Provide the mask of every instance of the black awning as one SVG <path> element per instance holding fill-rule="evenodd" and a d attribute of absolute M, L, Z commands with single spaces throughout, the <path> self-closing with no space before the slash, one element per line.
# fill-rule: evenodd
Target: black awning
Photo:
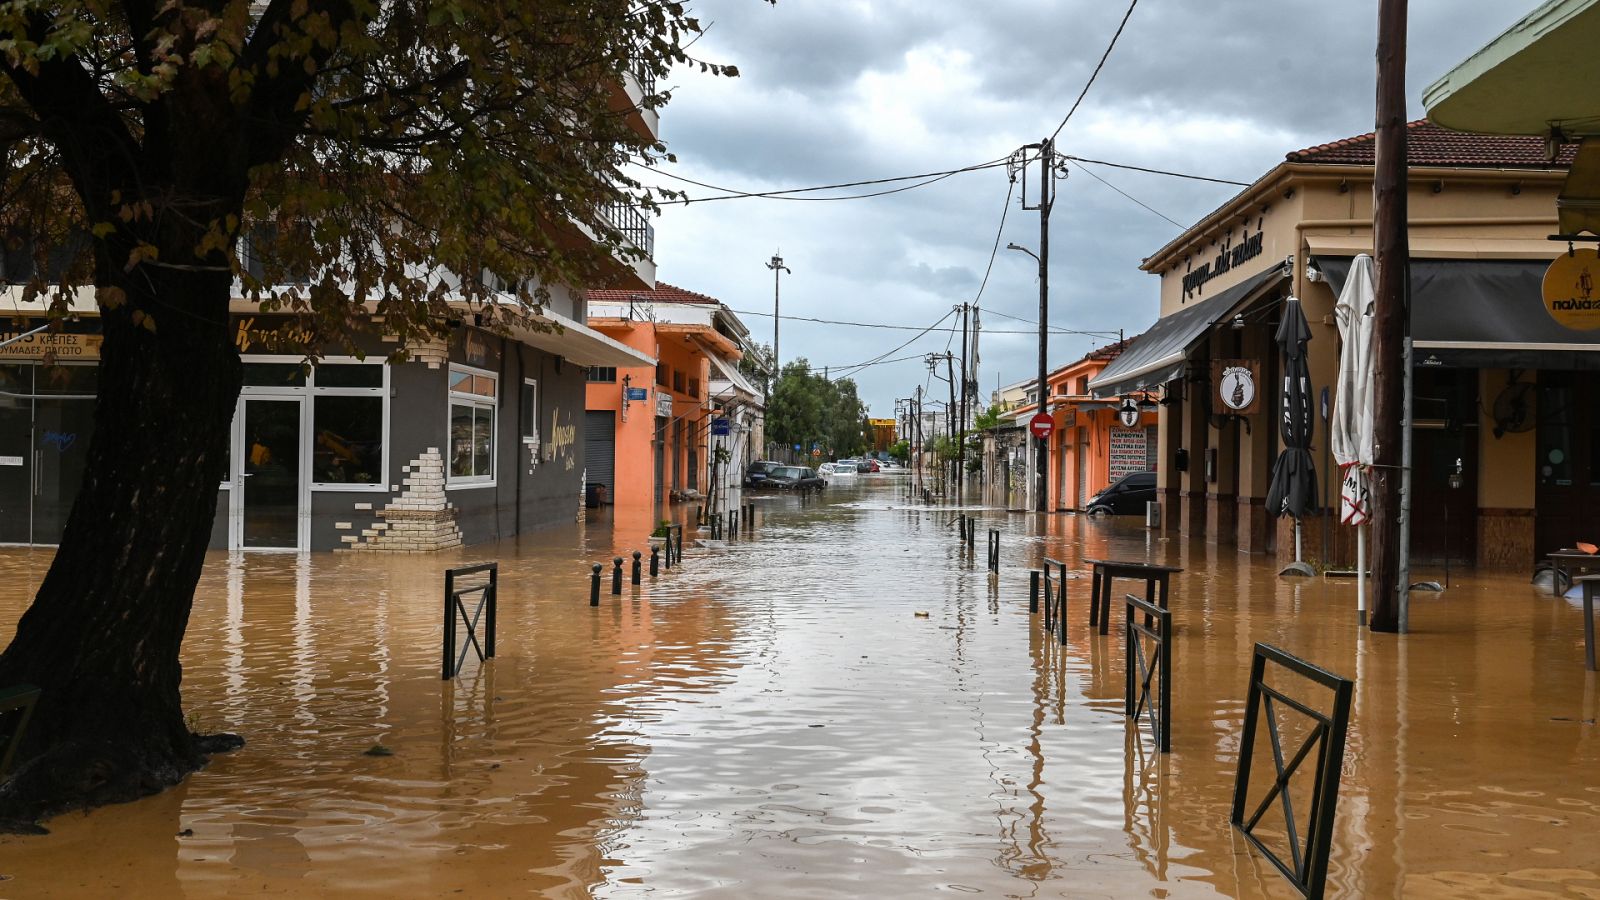
<path fill-rule="evenodd" d="M 1263 286 L 1283 278 L 1282 268 L 1276 265 L 1216 295 L 1159 320 L 1147 331 L 1131 342 L 1127 349 L 1089 382 L 1089 391 L 1098 398 L 1113 397 L 1138 390 L 1158 387 L 1182 374 L 1189 350 L 1205 335 L 1213 324 L 1231 317 L 1245 304 L 1254 299 Z"/>
<path fill-rule="evenodd" d="M 1411 327 L 1415 365 L 1475 368 L 1517 368 L 1567 370 L 1600 369 L 1600 331 L 1571 330 L 1555 321 L 1546 310 L 1542 298 L 1542 281 L 1549 262 L 1535 260 L 1415 259 L 1411 261 Z M 1351 258 L 1318 256 L 1315 260 L 1337 295 L 1342 289 L 1351 264 Z"/>

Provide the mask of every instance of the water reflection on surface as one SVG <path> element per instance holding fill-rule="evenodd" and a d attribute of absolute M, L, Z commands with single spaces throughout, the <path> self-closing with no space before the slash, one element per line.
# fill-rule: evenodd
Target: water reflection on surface
<path fill-rule="evenodd" d="M 216 555 L 208 562 L 185 646 L 185 702 L 200 729 L 240 731 L 250 743 L 158 798 L 53 820 L 49 837 L 0 839 L 5 896 L 214 896 L 228 893 L 543 896 L 912 897 L 945 890 L 1007 896 L 1292 896 L 1284 880 L 1227 826 L 1251 645 L 1265 639 L 1358 681 L 1330 879 L 1338 896 L 1600 895 L 1600 748 L 1594 675 L 1583 671 L 1578 612 L 1510 577 L 1469 576 L 1445 595 L 1417 599 L 1407 641 L 1358 631 L 1351 585 L 1279 580 L 1265 561 L 1144 531 L 1138 524 L 982 510 L 983 526 L 1004 530 L 1001 579 L 957 544 L 950 510 L 908 508 L 890 479 L 864 478 L 804 508 L 793 498 L 760 498 L 755 538 L 691 551 L 684 567 L 590 609 L 586 566 L 642 545 L 640 522 L 601 521 L 438 556 Z M 1087 629 L 1087 578 L 1072 581 L 1067 646 L 1028 625 L 1026 568 L 1043 557 L 1149 559 L 1185 567 L 1173 584 L 1176 629 L 1173 754 L 1156 754 L 1122 719 L 1122 638 Z M 501 561 L 499 658 L 449 683 L 438 680 L 442 569 L 489 557 Z M 0 549 L 0 610 L 8 632 L 48 562 L 48 552 Z"/>

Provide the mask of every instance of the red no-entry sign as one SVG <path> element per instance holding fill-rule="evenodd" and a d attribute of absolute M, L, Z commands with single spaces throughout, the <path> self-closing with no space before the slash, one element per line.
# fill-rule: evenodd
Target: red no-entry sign
<path fill-rule="evenodd" d="M 1034 415 L 1029 421 L 1029 429 L 1033 436 L 1040 440 L 1048 440 L 1055 426 L 1052 416 L 1042 412 Z"/>

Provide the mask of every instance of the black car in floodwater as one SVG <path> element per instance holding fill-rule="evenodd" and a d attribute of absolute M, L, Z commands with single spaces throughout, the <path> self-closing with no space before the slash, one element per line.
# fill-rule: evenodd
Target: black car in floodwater
<path fill-rule="evenodd" d="M 1143 515 L 1146 511 L 1146 503 L 1156 500 L 1156 473 L 1151 471 L 1125 475 L 1093 497 L 1084 508 L 1089 515 Z"/>
<path fill-rule="evenodd" d="M 780 466 L 773 469 L 764 480 L 752 486 L 759 488 L 821 492 L 826 483 L 816 472 L 808 467 L 798 466 Z"/>
<path fill-rule="evenodd" d="M 773 471 L 782 465 L 776 461 L 757 461 L 752 463 L 747 467 L 744 478 L 744 486 L 748 488 L 758 487 Z"/>

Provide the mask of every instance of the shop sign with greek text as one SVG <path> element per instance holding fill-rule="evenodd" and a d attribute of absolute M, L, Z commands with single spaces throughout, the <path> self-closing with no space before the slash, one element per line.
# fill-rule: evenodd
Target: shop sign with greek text
<path fill-rule="evenodd" d="M 1600 327 L 1600 298 L 1595 295 L 1595 275 L 1600 272 L 1600 251 L 1586 247 L 1557 257 L 1546 270 L 1542 285 L 1542 297 L 1546 310 L 1555 321 L 1567 328 L 1575 330 L 1592 330 Z"/>

